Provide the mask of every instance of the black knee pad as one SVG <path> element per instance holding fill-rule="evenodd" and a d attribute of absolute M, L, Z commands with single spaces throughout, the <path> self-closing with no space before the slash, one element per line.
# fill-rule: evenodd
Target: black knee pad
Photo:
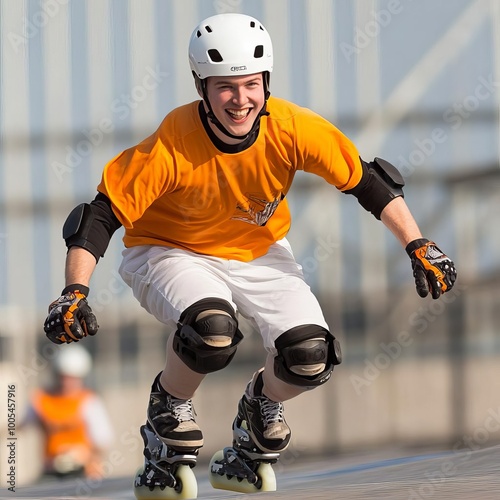
<path fill-rule="evenodd" d="M 342 357 L 339 343 L 330 332 L 317 325 L 303 325 L 291 329 L 279 336 L 274 345 L 278 352 L 274 361 L 274 372 L 278 378 L 292 385 L 316 387 L 324 383 L 331 377 L 334 366 L 341 363 Z"/>
<path fill-rule="evenodd" d="M 184 363 L 194 371 L 205 374 L 220 370 L 226 367 L 235 355 L 237 347 L 243 336 L 239 330 L 234 310 L 227 301 L 215 298 L 207 298 L 199 301 L 189 307 L 181 314 L 178 325 L 173 341 L 174 350 Z M 204 337 L 215 335 L 223 335 L 231 338 L 231 344 L 225 347 L 216 347 L 209 345 L 204 341 Z M 216 310 L 223 311 L 229 314 L 210 314 L 197 321 L 196 319 L 200 313 L 208 310 Z"/>

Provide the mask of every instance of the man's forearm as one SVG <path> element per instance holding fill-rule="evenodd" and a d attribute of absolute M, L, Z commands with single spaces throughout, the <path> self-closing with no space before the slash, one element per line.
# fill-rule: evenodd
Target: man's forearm
<path fill-rule="evenodd" d="M 397 197 L 392 200 L 383 210 L 381 214 L 381 220 L 385 225 L 396 237 L 403 247 L 406 247 L 409 242 L 422 237 L 420 230 L 416 222 L 402 197 Z"/>
<path fill-rule="evenodd" d="M 66 260 L 65 275 L 66 286 L 77 283 L 82 285 L 89 286 L 90 279 L 96 266 L 96 259 L 90 252 L 80 247 L 74 246 L 69 249 Z"/>

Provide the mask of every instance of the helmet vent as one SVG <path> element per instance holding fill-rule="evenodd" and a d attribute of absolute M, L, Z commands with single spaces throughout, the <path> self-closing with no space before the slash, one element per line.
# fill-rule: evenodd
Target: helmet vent
<path fill-rule="evenodd" d="M 255 47 L 254 54 L 254 58 L 259 58 L 263 57 L 264 51 L 264 49 L 263 45 L 258 45 Z"/>
<path fill-rule="evenodd" d="M 223 59 L 220 53 L 217 49 L 209 49 L 208 52 L 208 54 L 212 62 L 219 63 L 223 61 Z"/>
<path fill-rule="evenodd" d="M 256 22 L 252 21 L 251 20 L 250 25 L 253 29 L 255 27 L 255 23 Z"/>
<path fill-rule="evenodd" d="M 202 34 L 199 29 L 196 34 L 197 38 L 199 38 L 203 35 Z"/>
<path fill-rule="evenodd" d="M 208 33 L 212 33 L 212 31 L 213 31 L 209 25 L 206 25 L 205 28 Z"/>

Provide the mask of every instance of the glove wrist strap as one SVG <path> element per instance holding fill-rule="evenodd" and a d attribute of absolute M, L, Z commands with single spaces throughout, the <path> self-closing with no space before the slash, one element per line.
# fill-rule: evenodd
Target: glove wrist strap
<path fill-rule="evenodd" d="M 429 240 L 425 238 L 421 238 L 413 240 L 409 243 L 408 244 L 405 249 L 409 257 L 410 255 L 417 249 L 421 247 L 427 243 L 429 243 Z"/>
<path fill-rule="evenodd" d="M 89 287 L 85 286 L 84 285 L 75 283 L 76 284 L 71 284 L 65 287 L 62 292 L 61 295 L 65 295 L 68 293 L 72 293 L 76 291 L 78 291 L 87 297 L 89 294 Z"/>

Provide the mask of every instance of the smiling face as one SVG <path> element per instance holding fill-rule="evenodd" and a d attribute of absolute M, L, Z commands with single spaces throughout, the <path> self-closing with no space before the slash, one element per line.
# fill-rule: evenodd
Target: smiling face
<path fill-rule="evenodd" d="M 253 75 L 221 77 L 208 77 L 206 85 L 206 92 L 214 113 L 216 117 L 227 131 L 236 136 L 243 136 L 249 133 L 265 102 L 263 78 L 262 73 L 252 74 Z M 230 144 L 235 144 L 243 140 L 229 138 L 210 122 L 209 123 L 215 134 L 224 142 Z"/>

